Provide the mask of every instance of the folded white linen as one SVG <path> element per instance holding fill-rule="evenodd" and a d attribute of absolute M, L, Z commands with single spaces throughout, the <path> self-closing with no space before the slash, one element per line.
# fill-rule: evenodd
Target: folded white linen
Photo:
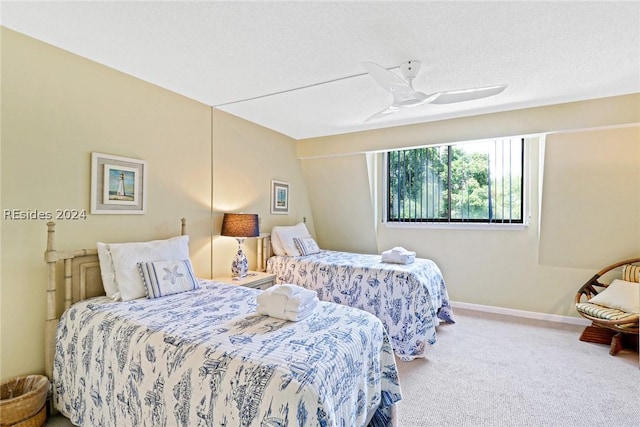
<path fill-rule="evenodd" d="M 274 306 L 266 304 L 258 304 L 256 310 L 258 314 L 260 314 L 278 318 L 286 319 L 284 310 L 284 306 Z"/>
<path fill-rule="evenodd" d="M 262 292 L 256 299 L 259 305 L 263 305 L 269 307 L 282 307 L 283 310 L 288 311 L 295 311 L 302 310 L 304 306 L 310 302 L 313 298 L 317 296 L 316 292 L 312 291 L 301 296 L 289 297 L 282 295 Z"/>
<path fill-rule="evenodd" d="M 413 251 L 410 251 L 402 247 L 398 246 L 391 249 L 391 252 L 395 254 L 406 255 L 411 255 L 415 256 L 417 254 Z"/>
<path fill-rule="evenodd" d="M 308 299 L 303 301 L 293 300 L 289 299 L 286 303 L 284 307 L 284 312 L 299 312 L 301 313 L 315 307 L 319 301 L 318 295 L 314 295 L 314 296 Z"/>
<path fill-rule="evenodd" d="M 312 314 L 319 302 L 319 300 L 316 295 L 308 301 L 297 310 L 285 310 L 285 306 L 280 305 L 262 304 L 258 304 L 257 311 L 260 314 L 291 321 L 298 321 L 303 319 Z"/>
<path fill-rule="evenodd" d="M 297 295 L 301 293 L 307 293 L 312 292 L 315 296 L 315 291 L 311 291 L 304 288 L 298 285 L 292 284 L 277 284 L 265 290 L 265 292 L 274 294 L 285 295 L 289 297 Z"/>
<path fill-rule="evenodd" d="M 257 313 L 287 320 L 297 321 L 303 319 L 313 312 L 319 301 L 316 291 L 309 290 L 293 284 L 284 284 L 282 285 L 275 285 L 262 291 L 256 298 L 258 304 L 257 309 Z"/>
<path fill-rule="evenodd" d="M 410 264 L 415 261 L 415 257 L 413 256 L 399 255 L 401 256 L 395 255 L 386 255 L 388 256 L 383 255 L 381 261 L 384 263 L 406 264 Z"/>
<path fill-rule="evenodd" d="M 309 304 L 307 304 L 304 308 L 299 311 L 285 311 L 285 316 L 287 320 L 294 321 L 298 321 L 303 319 L 307 317 L 312 314 L 319 303 L 319 299 L 316 297 L 314 297 Z"/>
<path fill-rule="evenodd" d="M 400 247 L 395 247 L 391 249 L 381 253 L 381 261 L 386 263 L 409 264 L 415 262 L 416 253 L 412 251 L 409 251 L 404 248 Z"/>
<path fill-rule="evenodd" d="M 257 297 L 259 298 L 258 303 L 262 299 L 269 298 L 273 295 L 277 295 L 284 296 L 288 298 L 304 300 L 311 298 L 317 295 L 316 291 L 310 290 L 295 284 L 276 284 L 262 291 L 262 293 Z"/>

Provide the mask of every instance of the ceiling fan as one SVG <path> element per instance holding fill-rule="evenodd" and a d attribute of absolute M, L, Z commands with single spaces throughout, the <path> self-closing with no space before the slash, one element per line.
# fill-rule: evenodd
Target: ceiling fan
<path fill-rule="evenodd" d="M 392 104 L 385 109 L 374 114 L 365 120 L 366 121 L 385 116 L 405 108 L 428 104 L 447 104 L 461 102 L 483 98 L 500 94 L 508 85 L 500 85 L 457 90 L 442 91 L 428 95 L 413 88 L 413 81 L 420 71 L 421 62 L 416 60 L 408 60 L 398 66 L 404 79 L 384 67 L 372 62 L 364 62 L 362 65 L 373 79 L 392 94 L 393 98 Z"/>

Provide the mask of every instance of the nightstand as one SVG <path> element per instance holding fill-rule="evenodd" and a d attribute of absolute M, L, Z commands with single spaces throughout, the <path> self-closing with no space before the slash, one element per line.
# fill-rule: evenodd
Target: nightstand
<path fill-rule="evenodd" d="M 275 274 L 261 272 L 249 271 L 248 275 L 243 278 L 234 278 L 229 276 L 213 278 L 213 280 L 225 283 L 263 290 L 275 285 Z"/>

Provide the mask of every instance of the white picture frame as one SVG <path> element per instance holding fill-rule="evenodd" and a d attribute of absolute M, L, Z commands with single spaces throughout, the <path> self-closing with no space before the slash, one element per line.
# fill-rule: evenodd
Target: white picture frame
<path fill-rule="evenodd" d="M 93 151 L 91 163 L 91 202 L 90 213 L 95 214 L 145 214 L 146 208 L 147 162 L 143 160 L 94 152 Z"/>
<path fill-rule="evenodd" d="M 289 208 L 290 186 L 288 182 L 281 181 L 275 180 L 271 180 L 271 214 L 289 214 Z"/>

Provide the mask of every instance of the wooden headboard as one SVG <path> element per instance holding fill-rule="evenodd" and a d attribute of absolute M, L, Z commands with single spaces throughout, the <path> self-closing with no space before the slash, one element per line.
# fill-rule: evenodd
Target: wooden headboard
<path fill-rule="evenodd" d="M 57 293 L 59 289 L 57 275 L 57 267 L 61 263 L 64 270 L 63 280 L 64 286 L 64 310 L 68 309 L 73 303 L 86 299 L 106 294 L 102 282 L 97 249 L 86 249 L 61 251 L 55 249 L 55 222 L 47 222 L 47 248 L 44 254 L 44 259 L 47 265 L 47 310 L 45 324 L 45 374 L 52 380 L 53 362 L 55 354 L 56 334 L 59 318 L 62 313 L 57 312 Z M 186 235 L 186 218 L 181 218 L 181 235 Z"/>
<path fill-rule="evenodd" d="M 261 234 L 257 239 L 257 265 L 256 270 L 262 272 L 266 271 L 267 261 L 273 254 L 271 246 L 271 239 L 270 234 Z"/>

